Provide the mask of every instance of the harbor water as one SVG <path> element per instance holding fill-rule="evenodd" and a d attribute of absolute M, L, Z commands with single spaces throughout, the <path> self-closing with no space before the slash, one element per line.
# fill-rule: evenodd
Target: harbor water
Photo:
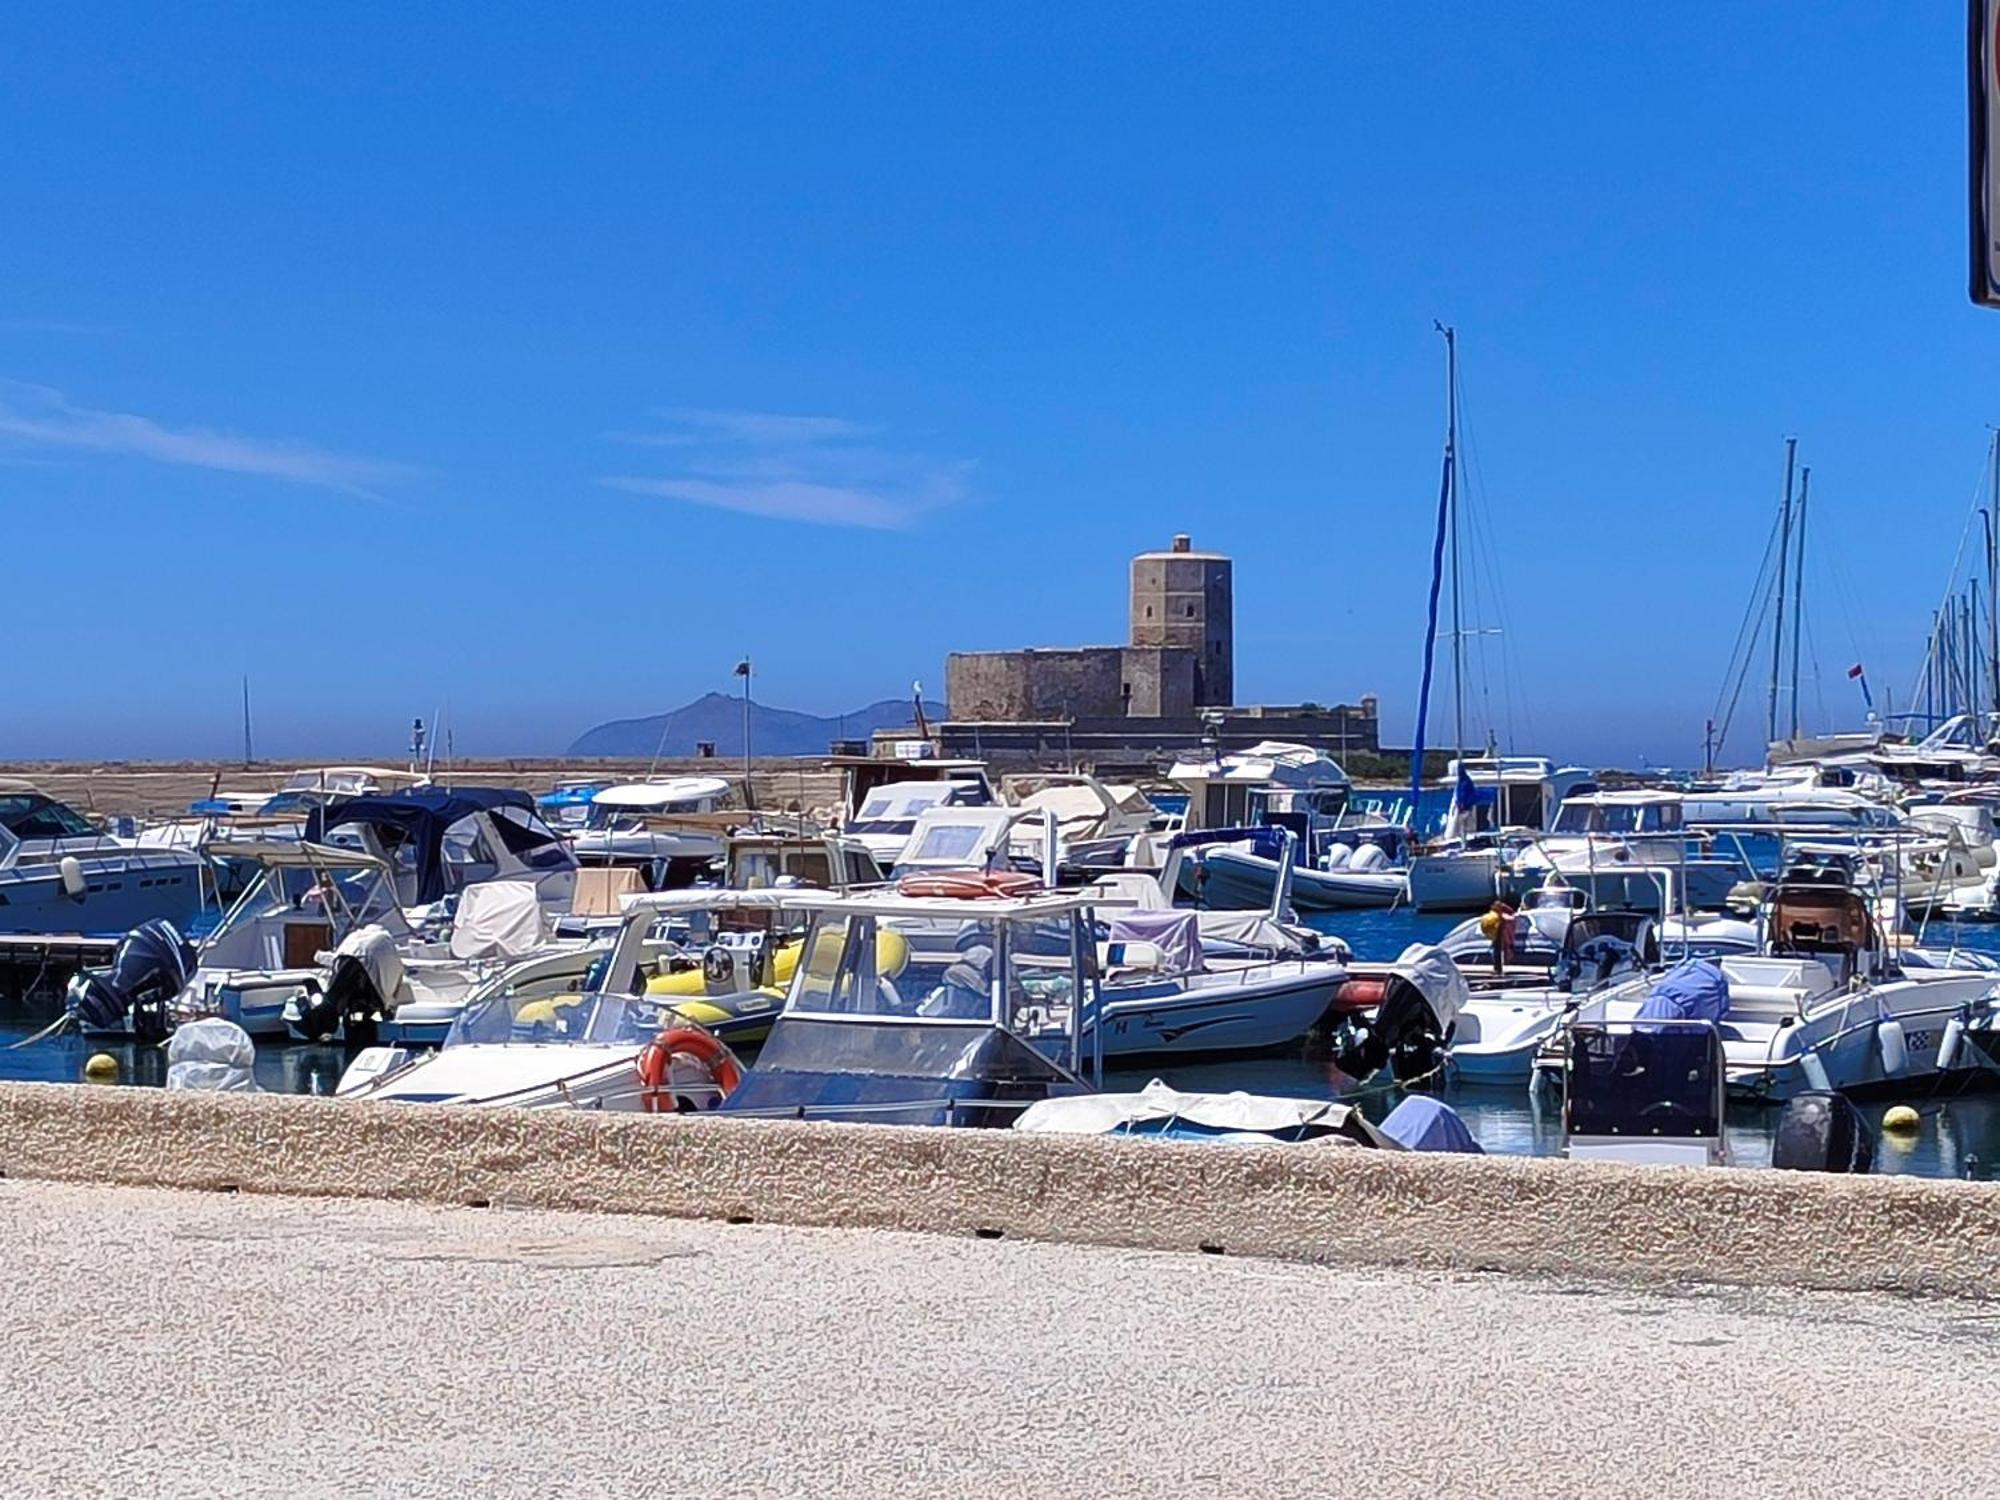
<path fill-rule="evenodd" d="M 2000 1092 L 1952 1084 L 1944 1093 L 1915 1093 L 1908 1100 L 1875 1099 L 1860 1106 L 1874 1124 L 1895 1103 L 1906 1102 L 1918 1109 L 1922 1122 L 1916 1133 L 1878 1133 L 1876 1171 L 1932 1176 L 1990 1178 L 2000 1166 Z M 18 1046 L 46 1025 L 54 1013 L 44 1004 L 28 1008 L 11 997 L 0 1001 L 0 1079 L 80 1083 L 88 1057 L 105 1050 L 118 1061 L 121 1083 L 163 1087 L 166 1063 L 161 1049 L 89 1042 L 71 1032 Z M 1149 1065 L 1107 1073 L 1106 1088 L 1134 1091 L 1156 1076 L 1181 1089 L 1336 1098 L 1343 1080 L 1311 1043 L 1276 1055 Z M 1460 1114 L 1486 1151 L 1526 1155 L 1555 1155 L 1560 1143 L 1559 1102 L 1552 1093 L 1524 1088 L 1487 1088 L 1451 1082 L 1437 1093 Z M 1392 910 L 1337 913 L 1316 919 L 1314 925 L 1345 940 L 1360 960 L 1391 961 L 1411 943 L 1434 941 L 1464 918 Z M 287 1045 L 266 1041 L 258 1046 L 257 1074 L 263 1088 L 282 1093 L 331 1095 L 348 1060 L 340 1047 Z M 1768 1165 L 1779 1110 L 1773 1106 L 1732 1101 L 1728 1125 L 1732 1159 L 1742 1165 Z M 1931 927 L 1926 942 L 1939 948 L 1954 944 L 2000 956 L 2000 927 Z M 1351 1096 L 1371 1118 L 1381 1119 L 1400 1101 L 1400 1091 L 1371 1083 Z"/>

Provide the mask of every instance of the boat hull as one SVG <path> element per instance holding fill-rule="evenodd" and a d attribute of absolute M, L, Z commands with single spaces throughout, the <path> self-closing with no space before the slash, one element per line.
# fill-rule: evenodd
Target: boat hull
<path fill-rule="evenodd" d="M 1407 877 L 1410 903 L 1420 912 L 1483 911 L 1495 900 L 1498 859 L 1491 851 L 1417 856 L 1410 863 Z"/>
<path fill-rule="evenodd" d="M 0 933 L 121 936 L 151 919 L 163 918 L 184 931 L 203 904 L 203 866 L 200 856 L 188 851 L 149 849 L 116 852 L 108 856 L 75 856 L 86 886 L 80 896 L 68 895 L 56 863 L 37 863 L 0 870 Z"/>
<path fill-rule="evenodd" d="M 1292 905 L 1301 912 L 1386 908 L 1401 903 L 1407 896 L 1407 882 L 1401 870 L 1355 871 L 1322 871 L 1298 867 L 1293 872 Z M 1247 909 L 1269 905 L 1279 874 L 1279 862 L 1232 849 L 1208 851 L 1201 862 L 1205 873 L 1201 893 L 1206 904 L 1217 908 L 1240 907 Z"/>
<path fill-rule="evenodd" d="M 1102 1052 L 1107 1059 L 1157 1054 L 1178 1056 L 1271 1050 L 1298 1042 L 1327 1014 L 1338 986 L 1347 976 L 1344 967 L 1327 963 L 1287 962 L 1234 972 L 1210 973 L 1154 983 L 1105 986 L 1102 1004 Z"/>

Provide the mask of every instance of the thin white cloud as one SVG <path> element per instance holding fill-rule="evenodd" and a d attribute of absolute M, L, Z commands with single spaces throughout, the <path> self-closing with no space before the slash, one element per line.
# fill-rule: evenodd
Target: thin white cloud
<path fill-rule="evenodd" d="M 141 415 L 75 406 L 60 391 L 22 382 L 0 381 L 0 437 L 26 447 L 89 451 L 142 458 L 157 462 L 267 478 L 376 499 L 378 487 L 421 472 L 411 466 L 338 454 L 302 442 L 251 438 L 197 427 L 172 427 Z"/>
<path fill-rule="evenodd" d="M 960 502 L 967 495 L 970 462 L 938 459 L 859 440 L 879 434 L 880 427 L 832 417 L 676 408 L 662 414 L 669 428 L 659 432 L 607 434 L 615 440 L 644 447 L 673 449 L 683 455 L 677 472 L 657 475 L 622 474 L 603 477 L 598 483 L 623 492 L 728 510 L 764 518 L 824 525 L 892 530 L 905 528 L 929 511 Z"/>
<path fill-rule="evenodd" d="M 880 428 L 835 417 L 691 408 L 667 408 L 660 414 L 672 425 L 720 439 L 757 445 L 806 444 L 872 435 Z"/>

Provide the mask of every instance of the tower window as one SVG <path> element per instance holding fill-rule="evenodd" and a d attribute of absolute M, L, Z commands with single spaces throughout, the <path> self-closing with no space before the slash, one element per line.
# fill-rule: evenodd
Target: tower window
<path fill-rule="evenodd" d="M 1145 617 L 1149 619 L 1153 617 L 1153 607 L 1148 605 L 1145 610 Z"/>
<path fill-rule="evenodd" d="M 1191 604 L 1185 605 L 1185 614 L 1187 618 L 1193 618 L 1195 614 L 1195 607 Z"/>

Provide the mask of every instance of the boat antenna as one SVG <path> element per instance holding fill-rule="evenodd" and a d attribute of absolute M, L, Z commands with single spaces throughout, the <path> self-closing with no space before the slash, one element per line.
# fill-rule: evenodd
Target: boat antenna
<path fill-rule="evenodd" d="M 246 769 L 254 765 L 251 719 L 250 694 L 248 677 L 245 673 L 242 679 L 243 751 L 243 764 Z"/>

